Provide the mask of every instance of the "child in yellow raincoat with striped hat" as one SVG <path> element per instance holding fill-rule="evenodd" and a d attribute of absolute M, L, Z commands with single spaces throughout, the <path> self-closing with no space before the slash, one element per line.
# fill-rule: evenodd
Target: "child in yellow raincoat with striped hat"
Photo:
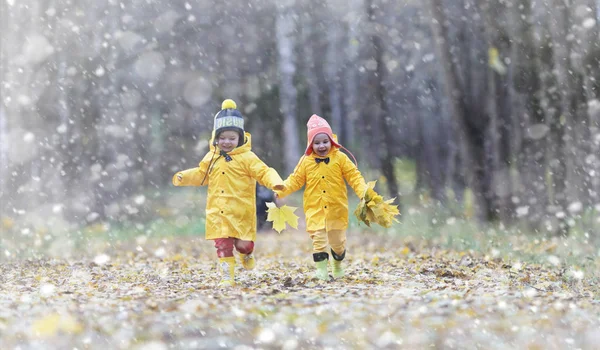
<path fill-rule="evenodd" d="M 304 154 L 297 165 L 294 171 L 284 182 L 284 190 L 275 191 L 279 198 L 283 198 L 305 186 L 303 197 L 303 207 L 306 218 L 306 228 L 312 241 L 313 249 L 313 257 L 316 267 L 316 278 L 323 280 L 328 280 L 328 262 L 329 258 L 328 247 L 330 245 L 332 258 L 332 273 L 334 278 L 342 278 L 345 274 L 342 263 L 346 253 L 346 232 L 349 214 L 346 181 L 360 199 L 367 190 L 366 182 L 355 164 L 350 160 L 348 156 L 340 151 L 341 146 L 327 121 L 317 115 L 312 115 L 307 124 L 308 144 Z M 370 195 L 375 193 L 369 189 Z"/>
<path fill-rule="evenodd" d="M 222 110 L 215 115 L 213 135 L 209 151 L 200 162 L 198 167 L 178 172 L 173 177 L 172 181 L 175 186 L 208 186 L 206 210 L 206 240 L 214 240 L 222 272 L 220 286 L 235 286 L 235 258 L 233 252 L 234 248 L 239 252 L 243 267 L 248 270 L 255 268 L 255 259 L 253 253 L 256 236 L 256 180 L 266 188 L 284 190 L 283 181 L 275 169 L 268 167 L 251 149 L 251 134 L 244 131 L 244 119 L 233 100 L 228 99 L 222 102 Z"/>

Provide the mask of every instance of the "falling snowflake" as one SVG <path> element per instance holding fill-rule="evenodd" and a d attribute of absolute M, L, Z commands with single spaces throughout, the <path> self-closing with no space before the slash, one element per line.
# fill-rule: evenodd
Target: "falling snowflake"
<path fill-rule="evenodd" d="M 55 294 L 56 287 L 55 285 L 46 283 L 47 284 L 42 284 L 40 287 L 40 292 L 41 296 L 45 297 L 49 297 Z"/>
<path fill-rule="evenodd" d="M 159 247 L 161 248 L 156 249 L 154 253 L 155 256 L 159 258 L 161 258 L 165 256 L 166 255 L 166 251 L 164 247 Z"/>
<path fill-rule="evenodd" d="M 568 211 L 571 213 L 576 213 L 581 211 L 583 206 L 584 205 L 580 202 L 572 202 L 568 207 Z"/>
<path fill-rule="evenodd" d="M 258 336 L 258 341 L 261 343 L 265 344 L 272 343 L 275 339 L 275 333 L 270 329 L 262 329 Z"/>
<path fill-rule="evenodd" d="M 591 18 L 587 18 L 583 21 L 582 25 L 585 29 L 589 29 L 594 27 L 596 24 L 596 20 L 590 17 Z"/>
<path fill-rule="evenodd" d="M 138 205 L 142 205 L 146 201 L 146 197 L 144 195 L 140 195 L 135 197 L 134 202 Z"/>
<path fill-rule="evenodd" d="M 529 212 L 529 207 L 527 206 L 521 206 L 517 208 L 516 207 L 516 212 L 518 217 L 522 217 L 526 216 Z"/>
<path fill-rule="evenodd" d="M 94 259 L 94 263 L 98 265 L 104 265 L 110 261 L 110 257 L 108 255 L 104 254 L 99 254 L 101 255 L 97 255 Z"/>
<path fill-rule="evenodd" d="M 582 280 L 584 277 L 584 272 L 580 270 L 575 269 L 571 269 L 570 273 L 573 278 L 578 280 Z"/>
<path fill-rule="evenodd" d="M 555 266 L 561 265 L 560 264 L 560 259 L 557 257 L 553 255 L 549 255 L 547 258 L 548 262 Z"/>
<path fill-rule="evenodd" d="M 100 66 L 98 66 L 95 71 L 94 74 L 99 77 L 100 77 L 104 76 L 105 72 L 105 71 L 104 67 Z"/>
<path fill-rule="evenodd" d="M 28 143 L 32 143 L 35 139 L 35 135 L 31 132 L 24 133 L 23 140 Z"/>

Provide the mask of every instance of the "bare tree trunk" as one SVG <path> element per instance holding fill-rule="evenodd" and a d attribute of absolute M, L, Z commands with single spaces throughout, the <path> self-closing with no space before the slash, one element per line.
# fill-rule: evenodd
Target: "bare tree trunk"
<path fill-rule="evenodd" d="M 591 23 L 586 27 L 587 33 L 585 43 L 588 43 L 587 50 L 584 57 L 585 79 L 588 100 L 590 101 L 588 108 L 588 120 L 590 137 L 589 141 L 589 153 L 586 157 L 589 161 L 586 173 L 591 177 L 588 190 L 590 197 L 590 201 L 595 204 L 600 202 L 600 143 L 594 140 L 600 140 L 600 118 L 597 113 L 596 106 L 600 100 L 600 35 L 597 0 L 586 0 L 585 3 L 590 10 L 588 18 L 583 19 L 583 23 Z"/>
<path fill-rule="evenodd" d="M 344 81 L 345 85 L 344 104 L 346 115 L 346 142 L 361 160 L 363 155 L 362 148 L 358 144 L 358 138 L 355 134 L 355 128 L 356 124 L 359 119 L 358 92 L 358 87 L 357 66 L 359 58 L 359 26 L 364 22 L 363 13 L 363 0 L 350 0 L 351 16 L 348 21 L 348 36 L 344 50 L 346 59 L 344 63 Z"/>
<path fill-rule="evenodd" d="M 516 6 L 514 16 L 516 24 L 514 35 L 516 61 L 515 66 L 515 89 L 524 95 L 525 101 L 525 114 L 519 125 L 526 130 L 523 142 L 523 156 L 520 163 L 520 171 L 522 184 L 520 200 L 524 201 L 518 205 L 524 207 L 520 212 L 527 212 L 527 222 L 531 230 L 538 231 L 541 227 L 548 201 L 548 194 L 546 180 L 547 159 L 546 154 L 548 131 L 540 100 L 541 93 L 541 84 L 539 76 L 539 55 L 537 51 L 533 33 L 531 5 L 530 0 L 520 0 Z"/>
<path fill-rule="evenodd" d="M 332 127 L 335 133 L 337 133 L 340 138 L 340 142 L 345 143 L 345 122 L 343 118 L 341 101 L 339 69 L 340 69 L 339 58 L 339 54 L 340 50 L 337 46 L 341 35 L 341 31 L 340 24 L 336 21 L 331 21 L 327 33 L 327 40 L 328 44 L 327 48 L 325 70 L 329 93 L 329 103 L 331 110 L 331 117 Z"/>
<path fill-rule="evenodd" d="M 443 115 L 437 98 L 434 94 L 436 87 L 434 82 L 430 80 L 423 83 L 424 86 L 420 89 L 425 95 L 418 99 L 420 102 L 418 108 L 420 112 L 416 118 L 419 126 L 419 153 L 417 157 L 417 181 L 416 190 L 424 190 L 426 186 L 430 191 L 430 196 L 440 204 L 446 203 L 444 168 L 443 170 L 442 149 L 445 146 L 442 128 L 443 123 L 442 119 Z M 411 77 L 409 73 L 409 79 L 413 78 Z"/>
<path fill-rule="evenodd" d="M 315 35 L 312 29 L 315 25 L 314 20 L 314 14 L 310 12 L 314 9 L 307 9 L 306 12 L 300 15 L 302 25 L 300 29 L 302 38 L 302 55 L 303 61 L 302 72 L 307 85 L 309 99 L 311 111 L 313 113 L 322 116 L 322 113 L 320 97 L 320 91 L 317 74 L 315 58 L 315 54 L 313 46 L 316 41 L 313 37 Z M 313 2 L 309 2 L 310 5 Z"/>
<path fill-rule="evenodd" d="M 586 43 L 583 61 L 585 71 L 588 99 L 600 99 L 600 33 L 598 11 L 598 5 L 597 0 L 585 0 L 585 4 L 589 9 L 588 16 L 582 19 L 586 31 L 585 42 Z M 588 25 L 585 23 L 591 23 Z"/>
<path fill-rule="evenodd" d="M 95 72 L 99 81 L 99 89 L 96 101 L 99 118 L 96 130 L 96 136 L 100 141 L 98 147 L 98 157 L 94 165 L 92 177 L 95 181 L 94 196 L 94 204 L 85 215 L 87 223 L 91 223 L 98 219 L 105 219 L 107 215 L 106 207 L 124 196 L 124 182 L 121 174 L 125 171 L 125 167 L 129 166 L 128 161 L 120 152 L 124 147 L 125 138 L 129 137 L 120 126 L 125 119 L 120 109 L 118 82 L 116 65 L 118 61 L 118 52 L 115 44 L 109 46 L 104 55 L 104 61 L 99 63 L 100 64 Z M 117 31 L 120 27 L 121 9 L 118 5 L 107 4 L 107 13 L 106 22 L 107 30 L 112 33 Z"/>
<path fill-rule="evenodd" d="M 9 142 L 8 135 L 9 137 L 8 128 L 7 117 L 3 103 L 0 103 L 0 212 L 4 213 L 8 213 L 8 208 L 2 204 L 6 202 L 4 199 L 8 197 L 9 193 L 9 189 L 7 185 L 8 181 L 8 171 L 9 167 L 8 148 Z M 3 100 L 3 94 L 0 89 L 0 101 Z M 5 73 L 0 72 L 0 76 Z M 0 60 L 4 59 L 2 56 Z"/>
<path fill-rule="evenodd" d="M 485 158 L 483 144 L 484 139 L 482 133 L 487 129 L 487 122 L 481 114 L 473 120 L 469 118 L 469 112 L 473 112 L 465 103 L 465 90 L 460 86 L 458 68 L 453 62 L 448 36 L 447 20 L 441 0 L 430 0 L 430 8 L 432 12 L 432 30 L 444 79 L 446 92 L 450 100 L 450 106 L 457 130 L 458 147 L 461 151 L 461 159 L 465 168 L 472 172 L 468 177 L 469 185 L 475 198 L 476 217 L 481 221 L 487 220 L 489 213 L 485 192 L 486 188 L 484 183 L 486 174 L 483 162 Z M 465 84 L 470 83 L 468 76 L 465 80 Z"/>
<path fill-rule="evenodd" d="M 12 215 L 25 214 L 43 201 L 41 176 L 43 147 L 42 138 L 43 121 L 37 112 L 36 104 L 46 85 L 47 76 L 43 64 L 52 53 L 52 48 L 49 41 L 41 32 L 40 20 L 42 13 L 40 4 L 36 2 L 27 5 L 17 2 L 3 2 L 0 6 L 1 14 L 0 57 L 2 80 L 0 86 L 5 118 L 3 122 L 6 136 L 11 147 L 7 148 L 6 157 L 4 184 L 5 191 L 0 198 L 0 209 L 7 208 L 1 212 Z"/>
<path fill-rule="evenodd" d="M 383 54 L 385 49 L 381 35 L 377 30 L 378 17 L 381 13 L 375 13 L 375 6 L 373 6 L 373 0 L 367 0 L 367 13 L 369 21 L 369 25 L 372 29 L 370 37 L 370 48 L 371 56 L 375 64 L 375 70 L 370 72 L 369 77 L 369 86 L 372 94 L 370 108 L 374 115 L 374 119 L 377 123 L 378 130 L 383 136 L 380 142 L 379 155 L 382 173 L 387 181 L 388 192 L 390 197 L 395 198 L 399 201 L 399 192 L 394 167 L 394 159 L 391 146 L 393 143 L 391 132 L 391 126 L 389 122 L 392 116 L 390 115 L 386 100 L 387 95 L 385 79 L 387 75 Z"/>
<path fill-rule="evenodd" d="M 8 101 L 9 93 L 6 83 L 10 83 L 9 76 L 10 78 L 9 58 L 13 56 L 13 51 L 15 47 L 14 42 L 16 39 L 9 27 L 9 19 L 10 11 L 8 2 L 5 1 L 0 3 L 0 33 L 4 33 L 0 37 L 0 79 L 2 82 L 0 85 L 0 212 L 3 216 L 8 214 L 7 198 L 10 196 L 9 177 L 9 167 L 10 167 L 8 150 L 9 140 L 9 136 L 7 108 L 5 106 L 5 101 Z"/>
<path fill-rule="evenodd" d="M 547 207 L 549 216 L 545 227 L 552 232 L 559 232 L 561 226 L 564 226 L 564 217 L 560 218 L 559 212 L 564 212 L 565 208 L 566 190 L 566 164 L 565 129 L 561 119 L 562 112 L 561 97 L 555 66 L 558 63 L 555 57 L 555 53 L 553 48 L 554 42 L 552 38 L 552 34 L 549 28 L 550 24 L 546 22 L 542 28 L 542 36 L 540 56 L 541 70 L 540 77 L 543 89 L 545 92 L 542 108 L 546 111 L 547 124 L 550 131 L 550 141 L 548 144 L 547 154 L 549 158 L 554 160 L 549 162 L 549 166 L 551 178 L 552 198 L 551 206 Z"/>
<path fill-rule="evenodd" d="M 477 1 L 465 0 L 464 10 L 467 18 L 472 18 L 465 43 L 469 47 L 464 51 L 469 52 L 467 64 L 463 67 L 463 76 L 466 76 L 464 89 L 467 97 L 466 102 L 467 110 L 466 119 L 470 139 L 473 144 L 475 166 L 473 169 L 474 175 L 480 179 L 483 203 L 481 207 L 484 218 L 487 222 L 497 221 L 499 213 L 495 206 L 496 196 L 494 185 L 496 179 L 497 165 L 493 163 L 493 158 L 496 151 L 494 142 L 491 142 L 492 136 L 496 131 L 490 123 L 489 106 L 489 79 L 488 48 L 485 32 L 484 14 L 477 5 Z"/>
<path fill-rule="evenodd" d="M 569 7 L 565 0 L 554 0 L 553 5 L 555 12 L 556 23 L 551 24 L 555 29 L 553 34 L 553 53 L 557 84 L 560 96 L 561 117 L 552 121 L 551 128 L 557 150 L 557 156 L 552 165 L 552 172 L 554 187 L 554 204 L 556 211 L 562 213 L 558 217 L 562 219 L 559 234 L 568 234 L 568 227 L 564 220 L 567 214 L 568 188 L 566 184 L 569 171 L 568 160 L 573 157 L 568 150 L 573 147 L 567 132 L 571 126 L 572 121 L 576 116 L 577 110 L 574 102 L 576 86 L 575 74 L 570 57 L 572 50 L 572 43 L 567 38 L 570 32 L 570 20 Z"/>
<path fill-rule="evenodd" d="M 490 67 L 488 71 L 489 97 L 488 105 L 490 118 L 490 122 L 488 142 L 488 164 L 492 173 L 493 181 L 492 191 L 490 195 L 490 211 L 495 213 L 502 222 L 509 222 L 513 215 L 513 211 L 511 197 L 513 193 L 513 187 L 510 172 L 512 160 L 512 149 L 510 141 L 513 136 L 512 107 L 510 90 L 511 66 L 505 66 L 504 57 L 510 57 L 510 38 L 507 32 L 508 24 L 505 19 L 507 10 L 505 4 L 501 2 L 487 2 L 479 5 L 486 20 L 486 34 L 488 46 L 488 63 Z"/>
<path fill-rule="evenodd" d="M 294 76 L 296 71 L 296 67 L 294 46 L 295 42 L 294 37 L 296 29 L 296 15 L 294 12 L 294 0 L 287 1 L 287 6 L 278 4 L 278 14 L 276 26 L 277 41 L 279 57 L 278 67 L 280 75 L 280 106 L 283 116 L 283 133 L 285 136 L 286 144 L 284 149 L 285 165 L 285 169 L 287 173 L 293 172 L 299 156 L 301 154 L 296 117 L 297 93 L 294 83 Z"/>

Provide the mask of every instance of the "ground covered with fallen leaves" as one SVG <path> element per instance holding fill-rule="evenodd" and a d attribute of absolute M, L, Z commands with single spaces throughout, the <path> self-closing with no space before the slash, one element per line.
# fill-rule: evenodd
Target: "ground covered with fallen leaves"
<path fill-rule="evenodd" d="M 355 348 L 540 349 L 593 349 L 600 345 L 600 298 L 594 280 L 570 273 L 562 266 L 538 265 L 507 261 L 474 252 L 449 251 L 427 243 L 371 233 L 350 233 L 348 239 L 347 276 L 340 280 L 322 282 L 314 279 L 309 239 L 304 232 L 285 231 L 279 235 L 275 233 L 259 234 L 256 250 L 257 268 L 252 272 L 237 267 L 237 287 L 219 290 L 214 247 L 205 239 L 185 237 L 133 241 L 120 244 L 107 243 L 102 250 L 93 254 L 85 252 L 69 257 L 11 259 L 0 263 L 0 349 L 149 349 L 280 348 L 287 349 L 320 348 L 342 349 Z"/>

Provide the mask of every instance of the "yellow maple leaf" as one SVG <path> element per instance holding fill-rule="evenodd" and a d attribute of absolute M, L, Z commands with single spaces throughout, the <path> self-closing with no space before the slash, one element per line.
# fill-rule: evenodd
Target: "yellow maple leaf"
<path fill-rule="evenodd" d="M 267 202 L 266 204 L 268 208 L 267 213 L 267 221 L 273 222 L 273 229 L 280 233 L 286 226 L 286 222 L 291 228 L 298 228 L 298 216 L 293 213 L 298 208 L 285 205 L 284 204 L 281 208 L 277 207 L 275 203 L 271 202 Z"/>

